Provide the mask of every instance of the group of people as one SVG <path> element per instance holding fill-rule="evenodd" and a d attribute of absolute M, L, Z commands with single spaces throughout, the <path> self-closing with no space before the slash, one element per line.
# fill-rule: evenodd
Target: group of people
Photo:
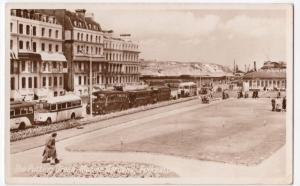
<path fill-rule="evenodd" d="M 272 107 L 272 111 L 280 112 L 281 111 L 286 111 L 286 97 L 283 97 L 282 99 L 279 97 L 275 98 L 277 99 L 273 98 L 271 101 Z"/>

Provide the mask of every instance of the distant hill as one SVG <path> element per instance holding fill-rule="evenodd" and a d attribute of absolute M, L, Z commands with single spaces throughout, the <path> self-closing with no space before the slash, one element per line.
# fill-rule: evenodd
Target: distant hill
<path fill-rule="evenodd" d="M 216 64 L 205 63 L 197 62 L 188 62 L 168 61 L 142 61 L 141 64 L 141 75 L 160 76 L 171 76 L 190 75 L 197 76 L 201 75 L 216 76 L 222 76 L 226 74 L 232 73 L 232 71 L 229 67 Z"/>

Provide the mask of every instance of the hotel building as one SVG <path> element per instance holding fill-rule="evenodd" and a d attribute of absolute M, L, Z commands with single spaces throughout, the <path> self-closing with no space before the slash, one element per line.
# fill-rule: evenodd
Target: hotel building
<path fill-rule="evenodd" d="M 11 95 L 11 100 L 25 100 L 42 99 L 49 96 L 63 95 L 65 93 L 64 86 L 64 74 L 67 73 L 67 66 L 66 59 L 62 52 L 63 41 L 62 36 L 62 25 L 58 24 L 57 19 L 53 16 L 39 12 L 38 10 L 32 10 L 12 9 L 10 19 L 10 71 L 11 75 L 10 79 Z"/>

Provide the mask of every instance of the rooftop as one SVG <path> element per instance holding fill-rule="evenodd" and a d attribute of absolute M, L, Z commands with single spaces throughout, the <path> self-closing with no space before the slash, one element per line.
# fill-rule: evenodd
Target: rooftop
<path fill-rule="evenodd" d="M 255 78 L 268 79 L 274 79 L 276 78 L 281 79 L 285 79 L 286 77 L 286 72 L 272 72 L 258 71 L 254 71 L 256 72 L 251 72 L 244 75 L 243 78 L 244 79 L 251 79 Z"/>

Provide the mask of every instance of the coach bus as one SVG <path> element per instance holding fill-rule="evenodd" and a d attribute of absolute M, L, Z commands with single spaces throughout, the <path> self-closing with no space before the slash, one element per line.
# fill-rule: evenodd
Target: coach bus
<path fill-rule="evenodd" d="M 14 101 L 16 102 L 11 102 L 10 107 L 10 128 L 11 130 L 16 129 L 24 129 L 28 127 L 31 127 L 34 123 L 34 103 L 19 101 Z"/>
<path fill-rule="evenodd" d="M 98 91 L 93 93 L 93 96 L 95 96 L 95 99 L 93 99 L 93 108 L 92 110 L 93 114 L 104 114 L 128 109 L 129 107 L 129 101 L 127 92 L 119 91 Z M 87 114 L 90 114 L 90 104 L 88 103 L 86 107 L 86 110 Z"/>
<path fill-rule="evenodd" d="M 197 94 L 197 87 L 195 83 L 193 82 L 183 82 L 179 84 L 177 93 L 178 95 L 178 97 L 183 97 L 196 96 Z"/>
<path fill-rule="evenodd" d="M 67 95 L 54 97 L 52 97 L 46 100 L 43 104 L 43 105 L 42 109 L 37 110 L 35 116 L 35 122 L 38 124 L 43 123 L 50 124 L 56 122 L 72 119 L 78 118 L 82 116 L 82 101 L 80 97 L 76 95 L 71 94 Z"/>

